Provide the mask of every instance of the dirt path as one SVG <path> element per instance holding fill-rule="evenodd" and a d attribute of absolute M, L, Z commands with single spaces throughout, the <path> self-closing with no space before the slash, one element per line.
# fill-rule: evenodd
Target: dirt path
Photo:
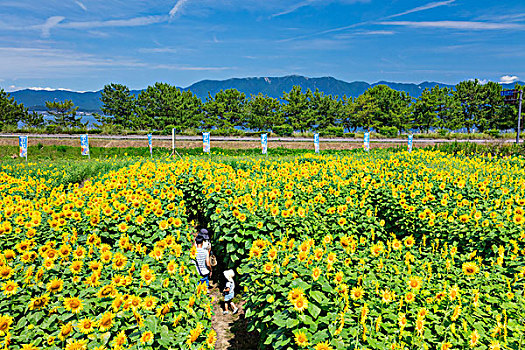
<path fill-rule="evenodd" d="M 120 139 L 116 140 L 100 139 L 93 137 L 89 141 L 91 147 L 115 147 L 119 148 L 130 147 L 147 147 L 147 141 L 141 140 L 130 140 Z M 218 141 L 212 140 L 211 147 L 215 147 L 227 149 L 240 149 L 261 148 L 261 141 Z M 71 139 L 33 138 L 28 141 L 30 146 L 34 146 L 39 144 L 43 146 L 56 146 L 61 145 L 79 147 L 80 145 L 79 139 Z M 320 142 L 320 150 L 337 150 L 362 148 L 362 141 L 349 140 L 338 142 Z M 313 142 L 268 141 L 268 149 L 276 148 L 299 149 L 314 149 Z M 370 145 L 371 148 L 383 148 L 399 146 L 406 147 L 406 141 L 392 142 L 384 142 L 373 140 Z M 176 148 L 202 148 L 202 141 L 177 141 Z M 12 138 L 0 138 L 0 146 L 18 146 L 18 139 Z M 171 148 L 171 141 L 163 140 L 154 140 L 153 145 L 155 147 Z M 414 147 L 423 147 L 435 145 L 436 141 L 422 141 L 418 140 L 414 142 Z"/>
<path fill-rule="evenodd" d="M 245 302 L 237 294 L 234 301 L 239 310 L 234 316 L 231 312 L 223 316 L 223 296 L 216 282 L 212 281 L 210 284 L 210 296 L 214 297 L 213 308 L 214 314 L 212 317 L 212 328 L 216 331 L 217 335 L 216 350 L 224 350 L 228 349 L 235 350 L 253 350 L 257 349 L 258 341 L 258 335 L 254 332 L 247 332 L 247 324 L 244 315 L 244 306 Z"/>

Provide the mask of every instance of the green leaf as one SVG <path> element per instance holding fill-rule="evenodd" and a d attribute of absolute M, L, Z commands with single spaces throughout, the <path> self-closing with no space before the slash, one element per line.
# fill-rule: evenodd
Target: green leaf
<path fill-rule="evenodd" d="M 326 304 L 328 301 L 324 294 L 318 291 L 311 291 L 310 294 L 315 301 L 322 305 Z"/>
<path fill-rule="evenodd" d="M 314 303 L 310 302 L 307 309 L 310 314 L 315 320 L 318 317 L 321 311 L 321 309 Z"/>

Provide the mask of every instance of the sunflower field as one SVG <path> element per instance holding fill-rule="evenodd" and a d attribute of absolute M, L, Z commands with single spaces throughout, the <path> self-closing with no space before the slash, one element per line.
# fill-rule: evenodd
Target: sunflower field
<path fill-rule="evenodd" d="M 525 349 L 524 279 L 525 161 L 519 157 L 496 157 L 489 155 L 453 155 L 436 151 L 416 150 L 412 152 L 378 150 L 344 155 L 303 155 L 293 158 L 253 157 L 193 157 L 153 160 L 130 158 L 122 166 L 109 165 L 81 185 L 59 181 L 64 172 L 34 165 L 6 167 L 0 169 L 0 292 L 0 340 L 7 349 L 197 349 L 214 348 L 216 336 L 211 323 L 212 303 L 193 266 L 192 234 L 196 220 L 213 230 L 214 249 L 225 267 L 235 268 L 246 301 L 244 314 L 252 330 L 259 332 L 261 348 L 290 349 Z"/>
<path fill-rule="evenodd" d="M 167 163 L 158 164 L 138 162 L 134 165 L 102 175 L 84 183 L 82 187 L 75 185 L 52 187 L 53 179 L 38 169 L 28 169 L 29 175 L 22 177 L 13 177 L 6 173 L 0 174 L 0 225 L 2 254 L 0 258 L 0 338 L 4 349 L 133 349 L 186 348 L 193 349 L 214 347 L 216 336 L 210 325 L 212 307 L 205 285 L 200 284 L 192 262 L 192 228 L 188 222 L 183 194 L 176 186 L 178 173 L 185 164 Z M 61 174 L 60 169 L 51 171 L 51 175 Z"/>

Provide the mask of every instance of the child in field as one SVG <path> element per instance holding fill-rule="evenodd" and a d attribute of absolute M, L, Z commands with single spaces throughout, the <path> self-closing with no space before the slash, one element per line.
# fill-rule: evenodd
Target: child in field
<path fill-rule="evenodd" d="M 233 278 L 235 274 L 233 270 L 229 269 L 231 270 L 228 270 L 224 271 L 224 275 L 227 281 L 225 289 L 223 290 L 225 305 L 224 309 L 223 314 L 227 314 L 229 313 L 228 308 L 232 308 L 232 313 L 235 314 L 238 312 L 238 309 L 233 302 L 235 284 Z"/>

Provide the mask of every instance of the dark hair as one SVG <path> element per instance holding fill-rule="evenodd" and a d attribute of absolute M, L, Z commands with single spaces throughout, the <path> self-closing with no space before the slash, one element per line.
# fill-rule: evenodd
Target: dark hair
<path fill-rule="evenodd" d="M 202 244 L 204 240 L 202 236 L 200 235 L 198 235 L 195 240 L 196 243 L 198 244 Z"/>

